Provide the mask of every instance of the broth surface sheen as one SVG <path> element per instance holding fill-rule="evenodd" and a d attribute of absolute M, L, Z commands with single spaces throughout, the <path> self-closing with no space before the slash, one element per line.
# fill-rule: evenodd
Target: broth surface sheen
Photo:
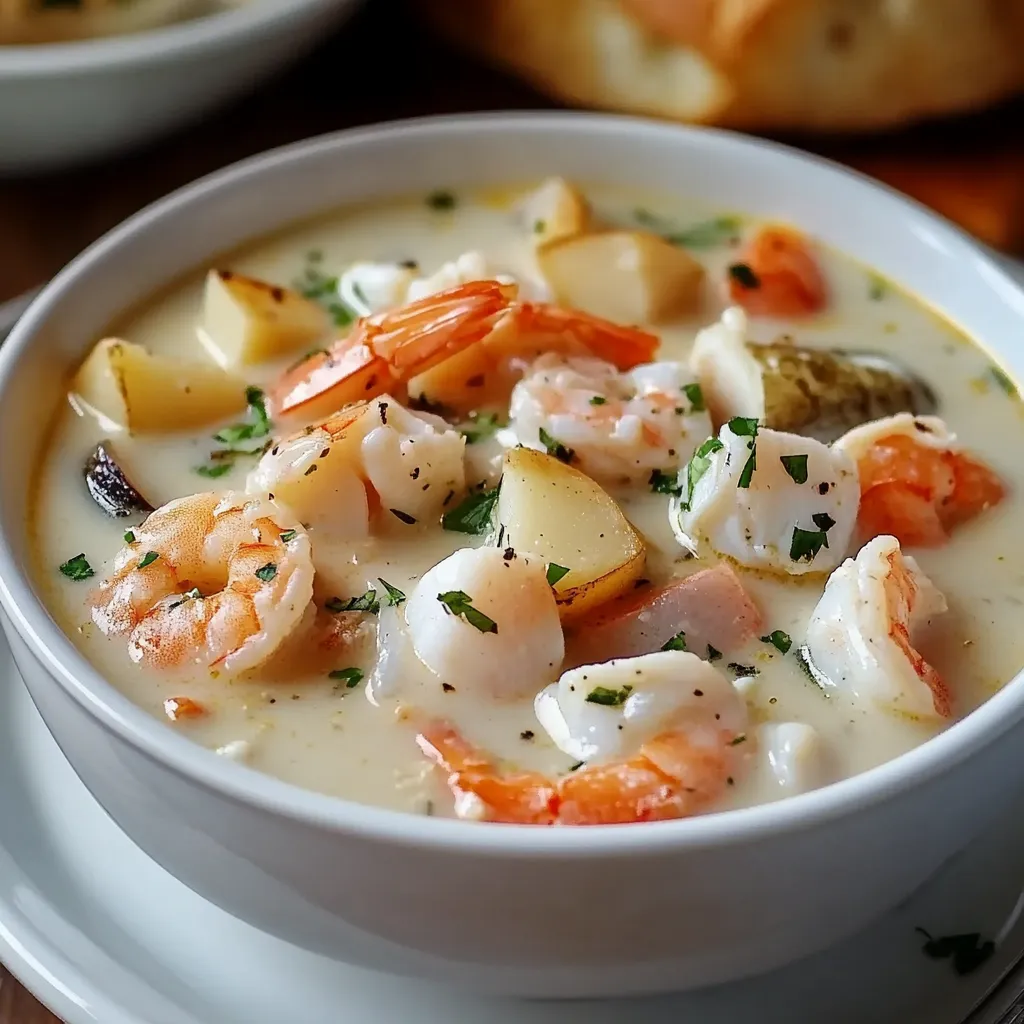
<path fill-rule="evenodd" d="M 503 703 L 475 690 L 471 677 L 451 689 L 417 661 L 398 696 L 373 703 L 364 687 L 325 677 L 295 675 L 281 658 L 234 679 L 199 668 L 162 673 L 131 661 L 123 638 L 108 638 L 90 621 L 90 595 L 124 541 L 125 521 L 104 516 L 83 486 L 82 465 L 99 441 L 112 437 L 133 482 L 155 507 L 179 496 L 207 490 L 242 489 L 255 459 L 239 459 L 234 469 L 212 481 L 194 472 L 208 458 L 217 424 L 182 433 L 118 435 L 70 405 L 59 410 L 39 473 L 32 520 L 38 585 L 55 618 L 87 658 L 132 701 L 162 719 L 166 699 L 186 694 L 209 710 L 202 717 L 169 723 L 209 749 L 246 741 L 250 766 L 301 786 L 348 799 L 417 813 L 454 814 L 443 775 L 420 753 L 406 711 L 410 706 L 446 718 L 508 766 L 562 775 L 574 760 L 554 746 L 536 719 L 532 698 Z M 840 254 L 816 250 L 831 294 L 826 312 L 790 323 L 751 317 L 750 338 L 767 344 L 784 332 L 802 347 L 876 351 L 895 358 L 930 384 L 938 400 L 938 412 L 969 452 L 994 470 L 1006 485 L 1006 499 L 963 526 L 941 547 L 910 550 L 949 603 L 929 632 L 926 654 L 952 690 L 955 718 L 965 716 L 1013 677 L 1024 664 L 1024 632 L 1018 627 L 1024 595 L 1024 559 L 1018 533 L 1024 478 L 1024 426 L 1019 399 L 1005 390 L 985 353 L 917 301 Z M 451 209 L 438 210 L 421 198 L 329 214 L 219 259 L 217 266 L 286 286 L 303 275 L 312 252 L 324 274 L 335 275 L 355 261 L 416 261 L 425 275 L 467 251 L 480 251 L 493 269 L 529 283 L 540 278 L 530 234 L 512 212 L 517 189 L 504 194 L 458 195 Z M 826 694 L 800 666 L 795 655 L 824 584 L 822 575 L 788 577 L 740 569 L 741 581 L 763 613 L 766 634 L 779 629 L 794 639 L 788 655 L 755 637 L 715 666 L 732 676 L 724 661 L 756 668 L 755 682 L 746 694 L 752 723 L 797 722 L 813 725 L 822 739 L 821 783 L 848 777 L 899 755 L 926 740 L 942 727 Z M 313 540 L 319 593 L 359 595 L 382 579 L 408 595 L 423 572 L 459 548 L 487 540 L 426 526 L 380 520 L 371 539 L 353 544 Z M 110 333 L 170 357 L 210 361 L 198 333 L 205 267 L 114 323 Z M 668 498 L 644 486 L 612 492 L 649 547 L 645 575 L 657 584 L 716 563 L 718 558 L 688 558 L 674 538 L 666 515 Z M 676 198 L 597 187 L 585 190 L 598 216 L 607 223 L 636 227 L 638 210 L 655 210 L 659 222 L 688 226 L 722 215 Z M 660 360 L 687 360 L 696 332 L 716 320 L 725 306 L 720 295 L 708 286 L 699 312 L 652 328 L 661 338 Z M 787 794 L 763 756 L 753 749 L 747 769 L 713 809 L 764 803 Z M 368 677 L 375 658 L 374 625 L 369 621 L 361 638 L 341 654 L 338 668 L 357 667 Z M 691 249 L 713 281 L 723 281 L 736 249 L 728 242 Z M 292 358 L 245 368 L 245 382 L 267 388 Z M 97 576 L 86 582 L 67 579 L 57 566 L 84 551 Z M 501 449 L 491 439 L 469 448 L 471 464 Z M 760 222 L 743 218 L 744 235 Z M 383 605 L 380 616 L 399 614 Z"/>

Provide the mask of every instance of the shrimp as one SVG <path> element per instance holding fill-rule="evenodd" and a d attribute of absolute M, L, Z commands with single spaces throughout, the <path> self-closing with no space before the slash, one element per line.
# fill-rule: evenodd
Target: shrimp
<path fill-rule="evenodd" d="M 552 349 L 588 350 L 625 368 L 649 360 L 658 345 L 657 337 L 635 328 L 621 327 L 595 317 L 545 304 L 521 301 L 517 284 L 487 280 L 468 282 L 393 309 L 361 318 L 348 336 L 336 342 L 329 352 L 318 353 L 285 372 L 271 391 L 270 402 L 275 415 L 299 414 L 310 419 L 333 412 L 350 402 L 371 399 L 387 391 L 408 388 L 410 394 L 427 397 L 432 401 L 464 407 L 468 397 L 472 409 L 492 393 L 487 376 L 510 372 L 510 360 Z M 452 359 L 471 349 L 465 358 Z"/>
<path fill-rule="evenodd" d="M 556 676 L 564 655 L 564 639 L 555 597 L 546 577 L 546 565 L 541 561 L 505 548 L 462 548 L 426 571 L 404 605 L 408 634 L 418 658 L 444 682 L 457 686 L 472 685 L 500 699 L 528 696 Z"/>
<path fill-rule="evenodd" d="M 731 267 L 728 287 L 730 299 L 755 315 L 774 317 L 789 317 L 813 314 L 824 308 L 828 298 L 824 278 L 804 236 L 793 230 L 781 227 L 767 227 L 760 230 L 746 245 L 740 255 L 738 263 Z"/>
<path fill-rule="evenodd" d="M 846 451 L 857 461 L 860 479 L 861 495 L 858 524 L 866 538 L 890 533 L 906 546 L 940 546 L 948 540 L 951 530 L 1000 502 L 1006 494 L 1003 484 L 992 470 L 959 450 L 955 435 L 950 433 L 941 419 L 928 416 L 915 417 L 905 413 L 868 423 L 846 433 L 834 446 Z"/>
<path fill-rule="evenodd" d="M 629 823 L 689 816 L 707 809 L 724 794 L 739 773 L 747 756 L 743 744 L 747 719 L 745 703 L 725 677 L 690 653 L 671 651 L 599 666 L 586 666 L 566 674 L 545 698 L 537 698 L 549 725 L 559 710 L 570 713 L 578 728 L 572 750 L 602 757 L 554 780 L 538 772 L 503 774 L 493 761 L 467 743 L 450 724 L 432 721 L 416 737 L 421 750 L 449 773 L 448 780 L 459 813 L 473 812 L 491 821 L 527 824 L 587 825 Z M 556 742 L 570 737 L 558 728 L 552 732 Z"/>
<path fill-rule="evenodd" d="M 759 427 L 756 419 L 736 417 L 722 426 L 717 438 L 710 438 L 701 445 L 677 481 L 681 494 L 669 503 L 669 520 L 678 542 L 693 553 L 709 548 L 748 567 L 796 575 L 829 571 L 837 566 L 845 554 L 855 526 L 859 495 L 856 466 L 845 452 L 808 437 Z"/>
<path fill-rule="evenodd" d="M 520 443 L 543 451 L 554 440 L 574 452 L 574 461 L 586 474 L 606 483 L 645 483 L 653 472 L 673 472 L 688 461 L 695 448 L 712 430 L 699 385 L 693 382 L 683 363 L 664 362 L 642 365 L 620 375 L 613 364 L 591 357 L 568 357 L 550 352 L 537 359 L 513 390 L 510 405 L 510 428 Z"/>
<path fill-rule="evenodd" d="M 193 662 L 234 675 L 265 663 L 298 625 L 312 597 L 314 571 L 309 540 L 302 526 L 274 502 L 230 493 L 204 493 L 176 499 L 156 510 L 133 532 L 134 538 L 115 557 L 111 573 L 92 596 L 92 619 L 107 636 L 127 636 L 128 652 L 133 661 L 163 670 Z"/>
<path fill-rule="evenodd" d="M 359 402 L 282 440 L 265 453 L 247 479 L 247 490 L 254 494 L 269 494 L 288 505 L 302 521 L 341 539 L 360 539 L 370 534 L 371 514 L 382 509 L 391 521 L 407 525 L 437 517 L 446 506 L 465 490 L 464 437 L 436 415 L 410 412 L 387 393 L 373 402 Z"/>
<path fill-rule="evenodd" d="M 915 646 L 915 638 L 934 617 L 948 610 L 945 598 L 922 571 L 912 557 L 903 555 L 896 537 L 880 535 L 864 546 L 854 559 L 847 559 L 829 578 L 823 594 L 811 616 L 806 634 L 806 654 L 816 679 L 827 689 L 843 690 L 856 699 L 874 702 L 889 710 L 924 719 L 951 717 L 951 695 L 945 682 Z"/>

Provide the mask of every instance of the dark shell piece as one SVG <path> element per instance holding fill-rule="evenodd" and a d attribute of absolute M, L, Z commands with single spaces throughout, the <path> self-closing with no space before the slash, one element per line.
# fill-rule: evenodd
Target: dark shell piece
<path fill-rule="evenodd" d="M 154 507 L 144 498 L 131 482 L 112 454 L 109 440 L 99 443 L 87 459 L 83 468 L 83 475 L 90 494 L 98 506 L 110 517 L 123 518 L 139 514 L 145 515 L 154 511 Z"/>

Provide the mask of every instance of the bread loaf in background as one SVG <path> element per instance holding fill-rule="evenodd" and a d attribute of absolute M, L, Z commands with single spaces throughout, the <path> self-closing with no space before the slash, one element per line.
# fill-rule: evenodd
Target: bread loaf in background
<path fill-rule="evenodd" d="M 420 0 L 428 17 L 461 46 L 513 71 L 553 97 L 574 104 L 761 131 L 848 132 L 896 126 L 927 117 L 982 107 L 1024 88 L 1024 0 Z"/>

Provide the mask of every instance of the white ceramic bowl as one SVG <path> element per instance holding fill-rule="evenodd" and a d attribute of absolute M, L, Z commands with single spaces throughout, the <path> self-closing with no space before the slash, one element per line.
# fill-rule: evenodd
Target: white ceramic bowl
<path fill-rule="evenodd" d="M 1024 680 L 1018 678 L 965 720 L 903 757 L 839 784 L 775 804 L 680 821 L 583 829 L 545 829 L 441 820 L 364 807 L 298 789 L 207 752 L 132 705 L 88 664 L 52 622 L 29 581 L 26 499 L 48 419 L 62 396 L 62 376 L 120 311 L 220 251 L 335 205 L 450 187 L 484 186 L 552 174 L 688 193 L 716 205 L 790 219 L 925 297 L 1024 376 L 1024 293 L 964 235 L 919 207 L 836 166 L 742 136 L 606 116 L 546 114 L 434 119 L 342 133 L 270 153 L 207 178 L 142 212 L 95 244 L 50 283 L 0 351 L 0 593 L 15 656 L 44 719 L 91 792 L 139 846 L 193 889 L 246 921 L 334 958 L 518 995 L 624 994 L 721 982 L 791 961 L 832 943 L 899 902 L 1000 811 L 1024 772 Z"/>
<path fill-rule="evenodd" d="M 0 172 L 50 169 L 115 153 L 155 137 L 185 123 L 246 90 L 311 47 L 336 21 L 355 8 L 359 0 L 251 0 L 234 9 L 149 31 L 63 44 L 0 47 Z"/>

